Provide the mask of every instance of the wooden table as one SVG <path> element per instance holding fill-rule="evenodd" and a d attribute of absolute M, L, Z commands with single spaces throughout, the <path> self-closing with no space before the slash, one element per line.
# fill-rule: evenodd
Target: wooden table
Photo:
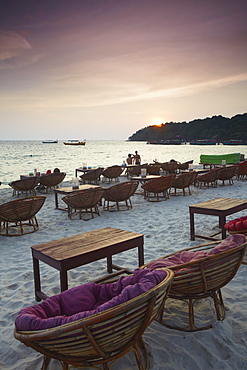
<path fill-rule="evenodd" d="M 134 248 L 138 248 L 139 267 L 144 264 L 144 239 L 143 234 L 107 227 L 105 228 L 76 235 L 36 245 L 31 247 L 32 251 L 34 275 L 35 295 L 37 301 L 47 298 L 47 295 L 41 291 L 41 286 L 39 260 L 60 271 L 60 283 L 61 291 L 68 290 L 68 282 L 67 271 L 74 268 L 99 260 L 106 257 L 107 259 L 107 269 L 108 273 L 112 273 L 112 269 L 130 272 L 130 270 L 123 268 L 112 263 L 112 255 L 120 253 Z"/>
<path fill-rule="evenodd" d="M 81 190 L 86 190 L 90 188 L 97 188 L 101 186 L 89 184 L 85 184 L 83 185 L 79 185 L 79 188 L 77 189 L 73 189 L 72 186 L 68 187 L 66 187 L 58 188 L 54 189 L 55 199 L 55 208 L 64 211 L 68 211 L 68 209 L 67 207 L 63 208 L 60 208 L 59 205 L 58 198 L 58 194 L 67 195 L 75 192 Z"/>
<path fill-rule="evenodd" d="M 210 200 L 189 206 L 190 218 L 190 234 L 191 240 L 195 240 L 195 237 L 211 240 L 218 240 L 214 236 L 220 233 L 222 234 L 222 239 L 226 239 L 226 230 L 224 226 L 226 222 L 226 216 L 230 215 L 237 212 L 241 211 L 247 208 L 247 199 L 218 198 Z M 219 217 L 219 226 L 221 231 L 209 236 L 206 236 L 195 234 L 194 215 L 195 213 L 199 214 L 203 214 L 217 216 Z"/>

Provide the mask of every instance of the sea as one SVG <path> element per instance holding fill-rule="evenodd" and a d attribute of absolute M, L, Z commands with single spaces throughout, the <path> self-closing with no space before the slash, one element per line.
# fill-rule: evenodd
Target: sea
<path fill-rule="evenodd" d="M 47 144 L 37 139 L 37 141 L 0 141 L 0 180 L 2 183 L 0 189 L 6 188 L 11 181 L 20 179 L 20 175 L 28 175 L 32 173 L 36 170 L 42 174 L 50 169 L 52 171 L 57 168 L 66 173 L 65 181 L 70 181 L 75 175 L 75 169 L 86 166 L 89 167 L 107 167 L 113 165 L 122 165 L 126 159 L 129 153 L 134 154 L 136 149 L 140 155 L 142 163 L 151 163 L 154 161 L 165 162 L 173 159 L 182 163 L 187 161 L 192 160 L 195 167 L 199 166 L 201 154 L 214 154 L 219 155 L 223 154 L 238 153 L 242 154 L 247 158 L 247 145 L 191 145 L 187 144 L 177 145 L 147 144 L 146 142 L 124 141 L 87 141 L 85 146 L 76 146 L 64 145 L 62 141 Z"/>

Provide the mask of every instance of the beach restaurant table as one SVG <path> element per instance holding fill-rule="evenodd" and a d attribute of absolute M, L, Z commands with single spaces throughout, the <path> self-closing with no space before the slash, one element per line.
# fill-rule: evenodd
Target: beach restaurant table
<path fill-rule="evenodd" d="M 195 237 L 211 240 L 219 240 L 214 237 L 218 234 L 222 233 L 222 239 L 226 239 L 226 230 L 224 226 L 226 222 L 226 216 L 230 215 L 237 212 L 241 211 L 247 208 L 247 199 L 218 198 L 213 199 L 199 203 L 189 206 L 190 220 L 190 234 L 191 240 L 195 240 Z M 219 217 L 219 228 L 222 230 L 218 232 L 209 236 L 206 236 L 195 234 L 194 214 L 201 214 L 217 216 Z"/>
<path fill-rule="evenodd" d="M 35 295 L 37 301 L 47 298 L 47 295 L 41 291 L 41 286 L 39 260 L 60 271 L 60 283 L 61 291 L 68 290 L 68 282 L 67 271 L 74 268 L 99 260 L 106 257 L 107 259 L 107 269 L 108 273 L 112 273 L 112 269 L 124 272 L 130 273 L 130 270 L 123 268 L 112 263 L 112 255 L 120 253 L 134 248 L 138 248 L 139 267 L 144 264 L 144 238 L 142 234 L 109 227 L 64 238 L 32 246 L 32 251 L 34 275 Z"/>
<path fill-rule="evenodd" d="M 85 190 L 92 188 L 98 188 L 101 186 L 89 184 L 85 184 L 83 185 L 79 185 L 79 188 L 77 189 L 73 189 L 72 186 L 68 187 L 66 187 L 58 188 L 54 189 L 55 199 L 55 208 L 60 210 L 67 211 L 68 211 L 68 208 L 60 208 L 59 205 L 58 198 L 58 194 L 67 195 L 76 192 L 76 191 Z"/>
<path fill-rule="evenodd" d="M 130 177 L 130 180 L 136 181 L 140 181 L 138 182 L 143 183 L 147 181 L 161 177 L 160 175 L 146 175 L 145 177 L 141 176 L 134 176 Z"/>

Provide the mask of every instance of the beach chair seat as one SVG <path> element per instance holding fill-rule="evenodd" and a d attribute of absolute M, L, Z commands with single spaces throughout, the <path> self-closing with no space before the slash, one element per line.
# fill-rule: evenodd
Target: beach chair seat
<path fill-rule="evenodd" d="M 100 180 L 100 176 L 101 176 L 104 170 L 104 168 L 100 168 L 99 166 L 99 168 L 91 170 L 81 175 L 80 176 L 81 181 L 83 184 L 88 183 L 95 184 L 99 184 Z"/>
<path fill-rule="evenodd" d="M 125 202 L 126 209 L 131 209 L 132 207 L 131 196 L 133 196 L 139 184 L 138 181 L 126 181 L 128 182 L 124 182 L 117 184 L 114 185 L 109 188 L 105 189 L 104 196 L 103 194 L 104 200 L 104 210 L 108 211 L 114 209 L 118 211 L 120 210 L 120 204 L 118 203 Z M 114 203 L 114 205 L 110 206 L 111 203 Z"/>
<path fill-rule="evenodd" d="M 247 161 L 242 162 L 244 163 L 239 164 L 237 169 L 236 174 L 237 180 L 245 180 L 243 179 L 247 178 Z"/>
<path fill-rule="evenodd" d="M 169 292 L 170 303 L 174 303 L 176 300 L 185 301 L 188 305 L 188 322 L 184 324 L 184 311 L 181 311 L 176 313 L 177 323 L 175 324 L 173 319 L 170 323 L 169 310 L 159 317 L 159 321 L 164 325 L 170 328 L 185 331 L 191 331 L 204 330 L 212 327 L 212 323 L 208 322 L 204 322 L 198 326 L 195 322 L 195 303 L 199 303 L 200 300 L 207 298 L 212 298 L 214 304 L 217 320 L 223 320 L 225 316 L 225 308 L 221 291 L 221 288 L 230 282 L 237 272 L 243 260 L 247 245 L 246 239 L 244 235 L 237 234 L 226 237 L 226 239 L 220 242 L 212 242 L 181 250 L 157 259 L 144 265 L 143 268 L 168 268 L 174 270 L 175 276 Z M 204 313 L 200 312 L 200 319 Z"/>
<path fill-rule="evenodd" d="M 40 181 L 40 177 L 38 176 L 29 176 L 31 177 L 27 177 L 20 180 L 12 181 L 13 182 L 9 183 L 9 186 L 13 188 L 13 196 L 18 196 L 23 194 L 27 197 L 29 194 L 34 195 L 36 195 L 36 193 L 35 189 L 38 184 Z"/>
<path fill-rule="evenodd" d="M 91 188 L 77 191 L 66 196 L 61 199 L 67 204 L 68 208 L 68 217 L 72 220 L 72 215 L 79 211 L 79 218 L 82 219 L 82 215 L 84 214 L 88 215 L 89 214 L 92 216 L 89 218 L 94 218 L 94 214 L 100 215 L 98 205 L 100 203 L 105 191 L 102 187 Z"/>
<path fill-rule="evenodd" d="M 239 166 L 234 165 L 232 166 L 222 167 L 222 168 L 219 175 L 218 179 L 222 181 L 222 185 L 224 185 L 224 182 L 228 180 L 229 181 L 229 185 L 233 184 L 233 178 L 236 174 L 238 167 Z"/>
<path fill-rule="evenodd" d="M 149 201 L 153 201 L 158 202 L 162 200 L 167 200 L 169 197 L 169 192 L 168 192 L 171 187 L 172 186 L 176 176 L 175 174 L 171 174 L 166 176 L 161 176 L 157 178 L 146 181 L 145 183 L 141 185 L 144 191 L 144 197 Z"/>
<path fill-rule="evenodd" d="M 190 195 L 191 195 L 191 191 L 190 188 L 192 184 L 194 184 L 197 174 L 195 171 L 190 171 L 190 172 L 178 175 L 175 179 L 171 187 L 171 190 L 173 187 L 175 196 L 177 193 L 177 189 L 181 189 L 183 191 L 183 195 L 186 195 L 185 189 L 187 188 Z"/>
<path fill-rule="evenodd" d="M 47 369 L 49 363 L 52 358 L 59 360 L 64 370 L 68 369 L 69 365 L 82 368 L 98 368 L 102 364 L 104 370 L 109 370 L 112 363 L 130 352 L 134 351 L 139 370 L 149 369 L 149 356 L 142 338 L 144 331 L 159 314 L 163 307 L 174 273 L 168 269 L 156 270 L 147 269 L 147 273 L 143 274 L 144 270 L 138 269 L 131 275 L 122 277 L 116 282 L 105 284 L 88 283 L 65 291 L 58 295 L 50 297 L 41 303 L 21 310 L 15 320 L 15 329 L 14 334 L 15 338 L 36 351 L 44 355 L 42 370 Z"/>
<path fill-rule="evenodd" d="M 125 168 L 121 166 L 115 165 L 113 166 L 107 167 L 102 173 L 103 177 L 102 181 L 105 182 L 119 182 L 119 176 L 121 175 Z"/>
<path fill-rule="evenodd" d="M 62 172 L 53 172 L 53 173 L 42 175 L 40 178 L 40 184 L 45 190 L 47 194 L 49 190 L 50 189 L 55 188 L 63 181 L 66 176 L 66 173 Z"/>
<path fill-rule="evenodd" d="M 209 189 L 210 185 L 213 187 L 217 187 L 217 180 L 218 180 L 222 169 L 220 168 L 215 168 L 201 175 L 198 175 L 196 179 L 197 179 L 197 184 L 198 182 L 201 189 L 202 185 L 207 186 Z"/>
<path fill-rule="evenodd" d="M 46 198 L 45 196 L 33 196 L 28 198 L 22 198 L 5 203 L 0 205 L 0 235 L 7 236 L 18 236 L 31 233 L 36 232 L 39 228 L 38 222 L 36 218 L 36 213 L 40 210 L 44 203 Z"/>

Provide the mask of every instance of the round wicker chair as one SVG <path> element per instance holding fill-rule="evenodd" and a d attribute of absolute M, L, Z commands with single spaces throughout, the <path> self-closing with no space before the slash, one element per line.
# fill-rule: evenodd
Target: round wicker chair
<path fill-rule="evenodd" d="M 96 188 L 91 188 L 84 190 L 77 191 L 62 198 L 62 199 L 68 206 L 68 216 L 71 220 L 73 214 L 77 211 L 79 211 L 79 217 L 81 220 L 83 212 L 84 213 L 86 214 L 90 213 L 91 217 L 89 218 L 94 218 L 94 214 L 100 215 L 98 207 L 98 205 L 101 201 L 102 198 L 104 194 L 105 189 L 104 189 L 100 187 L 94 187 Z"/>
<path fill-rule="evenodd" d="M 244 162 L 239 165 L 238 166 L 236 174 L 238 180 L 244 180 L 247 176 L 247 161 Z"/>
<path fill-rule="evenodd" d="M 46 174 L 41 176 L 40 181 L 40 185 L 44 187 L 46 191 L 47 193 L 50 188 L 56 188 L 64 179 L 66 175 L 66 173 L 60 172 L 54 172 L 56 173 Z"/>
<path fill-rule="evenodd" d="M 138 181 L 129 181 L 121 183 L 112 186 L 109 188 L 105 189 L 104 196 L 104 210 L 110 211 L 110 202 L 116 203 L 115 204 L 117 211 L 119 211 L 120 207 L 119 203 L 124 201 L 127 209 L 131 209 L 132 205 L 130 197 L 134 194 L 139 184 Z M 111 210 L 113 206 L 111 206 Z"/>
<path fill-rule="evenodd" d="M 103 176 L 103 182 L 119 182 L 119 177 L 125 169 L 124 167 L 116 165 L 108 167 L 105 169 L 104 170 L 102 174 Z"/>
<path fill-rule="evenodd" d="M 83 184 L 87 183 L 98 184 L 99 184 L 100 180 L 100 176 L 101 176 L 104 170 L 104 168 L 100 168 L 99 166 L 99 168 L 91 170 L 90 170 L 82 175 L 80 175 L 80 177 L 82 181 Z"/>
<path fill-rule="evenodd" d="M 104 370 L 109 370 L 111 364 L 128 353 L 134 351 L 139 370 L 150 369 L 149 356 L 142 338 L 143 333 L 153 320 L 159 315 L 162 309 L 171 283 L 173 279 L 174 273 L 167 269 L 165 278 L 157 285 L 147 291 L 128 301 L 106 310 L 85 318 L 49 329 L 33 331 L 14 331 L 15 338 L 36 351 L 44 355 L 44 359 L 42 369 L 46 370 L 52 358 L 59 360 L 62 364 L 62 369 L 67 370 L 71 364 L 73 367 L 102 369 L 101 364 Z"/>
<path fill-rule="evenodd" d="M 170 161 L 172 162 L 167 162 L 161 163 L 161 169 L 167 174 L 176 173 L 179 168 L 179 163 L 175 161 Z"/>
<path fill-rule="evenodd" d="M 147 165 L 143 168 L 146 168 L 147 172 L 147 174 L 152 175 L 158 175 L 160 174 L 160 170 L 161 166 L 157 164 L 151 164 Z"/>
<path fill-rule="evenodd" d="M 220 174 L 218 178 L 218 179 L 222 181 L 222 185 L 224 185 L 224 182 L 228 180 L 229 181 L 229 185 L 233 184 L 233 178 L 236 174 L 238 167 L 239 166 L 234 165 L 232 166 L 222 167 Z"/>
<path fill-rule="evenodd" d="M 200 185 L 200 189 L 202 186 L 202 185 L 206 186 L 209 188 L 210 184 L 213 187 L 217 187 L 217 180 L 218 180 L 222 169 L 220 168 L 215 168 L 204 174 L 200 175 L 197 176 L 197 181 Z"/>
<path fill-rule="evenodd" d="M 179 320 L 175 323 L 169 323 L 169 311 L 160 316 L 159 321 L 164 325 L 170 328 L 185 331 L 191 331 L 204 330 L 212 327 L 212 323 L 207 323 L 198 327 L 195 324 L 195 320 L 194 303 L 199 300 L 209 297 L 213 299 L 217 320 L 223 320 L 225 316 L 225 309 L 221 291 L 221 288 L 230 282 L 237 272 L 243 260 L 246 251 L 247 241 L 243 244 L 215 254 L 206 256 L 208 257 L 196 259 L 186 263 L 179 264 L 174 262 L 173 267 L 170 263 L 168 268 L 175 272 L 175 276 L 169 294 L 168 298 L 184 301 L 188 304 L 188 325 L 185 327 L 183 322 L 178 324 Z M 176 255 L 180 257 L 182 253 L 189 251 L 209 251 L 213 249 L 218 242 L 213 242 L 200 245 L 194 247 L 181 250 L 145 264 L 142 268 L 163 268 L 168 264 L 161 261 Z M 181 322 L 184 315 L 184 311 L 182 311 Z"/>
<path fill-rule="evenodd" d="M 27 198 L 23 198 L 11 201 L 0 205 L 0 235 L 7 236 L 18 236 L 35 232 L 39 229 L 38 222 L 36 218 L 36 213 L 40 210 L 44 203 L 46 198 L 45 196 L 34 196 Z"/>
<path fill-rule="evenodd" d="M 152 179 L 146 182 L 141 186 L 144 190 L 144 197 L 149 201 L 154 201 L 158 202 L 163 199 L 166 200 L 170 197 L 168 191 L 171 187 L 172 186 L 176 176 L 175 174 L 171 174 L 166 176 L 161 176 L 155 179 Z"/>
<path fill-rule="evenodd" d="M 193 164 L 193 160 L 192 160 L 185 162 L 181 163 L 180 162 L 178 167 L 179 171 L 181 171 L 188 170 L 189 168 L 189 164 Z"/>
<path fill-rule="evenodd" d="M 186 195 L 185 190 L 187 187 L 190 195 L 191 195 L 190 187 L 195 181 L 197 174 L 195 171 L 190 171 L 190 172 L 178 175 L 175 179 L 171 188 L 174 188 L 174 192 L 175 196 L 176 194 L 177 189 L 181 189 L 183 191 L 183 195 Z"/>
<path fill-rule="evenodd" d="M 35 187 L 37 186 L 40 181 L 40 177 L 38 176 L 30 176 L 32 177 L 22 178 L 24 179 L 14 181 L 9 184 L 9 186 L 13 188 L 13 196 L 17 195 L 18 196 L 21 194 L 25 194 L 26 198 L 29 194 L 34 195 L 36 195 Z"/>

